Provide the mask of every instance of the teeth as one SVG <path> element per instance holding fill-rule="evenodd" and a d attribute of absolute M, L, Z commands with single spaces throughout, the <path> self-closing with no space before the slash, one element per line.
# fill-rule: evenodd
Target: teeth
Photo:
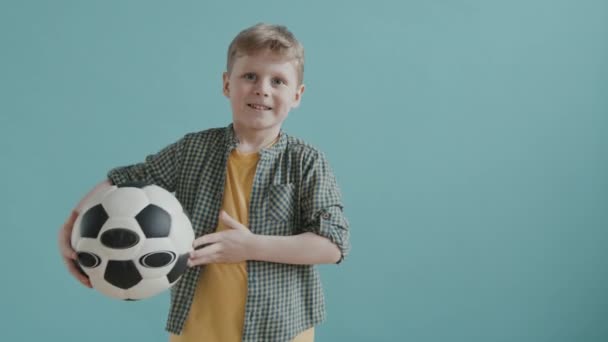
<path fill-rule="evenodd" d="M 260 105 L 253 104 L 249 104 L 250 107 L 255 109 L 262 110 L 268 110 L 272 108 Z"/>

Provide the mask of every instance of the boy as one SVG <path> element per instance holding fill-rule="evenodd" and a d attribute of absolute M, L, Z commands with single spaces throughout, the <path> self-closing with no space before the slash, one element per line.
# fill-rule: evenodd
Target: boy
<path fill-rule="evenodd" d="M 189 269 L 171 291 L 171 308 L 166 328 L 171 334 L 170 341 L 314 341 L 314 327 L 325 319 L 324 297 L 315 264 L 338 263 L 346 256 L 350 247 L 348 223 L 343 215 L 339 189 L 328 163 L 322 153 L 298 139 L 287 135 L 280 128 L 291 109 L 299 105 L 304 89 L 302 82 L 304 57 L 302 46 L 284 26 L 258 24 L 239 33 L 228 47 L 227 71 L 223 75 L 223 93 L 230 100 L 233 121 L 229 126 L 189 134 L 155 154 L 147 157 L 144 162 L 111 170 L 107 180 L 95 187 L 78 205 L 60 231 L 59 241 L 64 260 L 70 272 L 83 284 L 90 287 L 90 281 L 74 267 L 75 252 L 70 248 L 69 239 L 77 213 L 92 193 L 110 185 L 133 181 L 148 181 L 173 192 L 190 215 L 195 233 L 194 249 L 188 262 Z"/>

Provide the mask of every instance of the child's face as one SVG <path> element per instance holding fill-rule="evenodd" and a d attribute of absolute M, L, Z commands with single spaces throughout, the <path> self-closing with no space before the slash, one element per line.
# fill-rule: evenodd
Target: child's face
<path fill-rule="evenodd" d="M 223 94 L 230 99 L 233 115 L 233 122 L 238 128 L 254 131 L 274 132 L 279 130 L 289 111 L 299 105 L 305 87 L 298 84 L 297 71 L 294 62 L 286 59 L 269 51 L 242 56 L 235 60 L 230 74 L 223 73 Z"/>

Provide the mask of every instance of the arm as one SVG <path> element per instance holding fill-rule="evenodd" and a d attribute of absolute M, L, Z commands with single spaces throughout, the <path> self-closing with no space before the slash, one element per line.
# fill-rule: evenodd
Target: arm
<path fill-rule="evenodd" d="M 160 185 L 170 191 L 174 191 L 178 171 L 181 164 L 181 156 L 185 138 L 180 140 L 164 148 L 155 154 L 147 156 L 144 162 L 128 166 L 116 168 L 108 172 L 107 178 L 99 183 L 80 200 L 58 232 L 58 243 L 60 252 L 68 270 L 77 280 L 87 287 L 91 287 L 90 281 L 75 265 L 77 256 L 71 245 L 71 236 L 73 229 L 73 225 L 84 206 L 94 195 L 115 184 L 120 184 L 132 181 L 143 181 Z"/>
<path fill-rule="evenodd" d="M 254 235 L 251 241 L 251 255 L 250 259 L 255 260 L 291 264 L 326 264 L 337 263 L 341 257 L 340 249 L 328 239 L 313 233 L 308 232 L 292 236 L 276 236 Z"/>
<path fill-rule="evenodd" d="M 219 218 L 225 226 L 232 229 L 205 235 L 196 239 L 193 244 L 194 250 L 191 254 L 188 262 L 188 266 L 193 266 L 214 263 L 234 263 L 249 260 L 255 260 L 291 264 L 306 264 L 339 263 L 343 260 L 350 250 L 349 234 L 349 225 L 343 213 L 340 193 L 335 178 L 327 161 L 321 154 L 316 154 L 308 158 L 305 168 L 302 190 L 301 213 L 302 218 L 300 230 L 294 235 L 288 236 L 275 236 L 255 235 L 243 225 L 222 211 Z"/>
<path fill-rule="evenodd" d="M 340 191 L 335 177 L 329 163 L 323 154 L 319 152 L 310 155 L 306 158 L 304 164 L 300 198 L 301 198 L 300 210 L 302 231 L 316 234 L 327 239 L 339 249 L 340 253 L 339 259 L 336 263 L 341 263 L 348 254 L 350 250 L 350 231 L 349 224 L 343 212 L 343 206 Z"/>
<path fill-rule="evenodd" d="M 230 229 L 202 236 L 195 240 L 193 244 L 194 250 L 190 255 L 188 265 L 193 266 L 214 263 L 234 263 L 249 260 L 255 260 L 298 265 L 335 263 L 341 260 L 342 253 L 338 246 L 328 239 L 313 233 L 308 232 L 292 236 L 270 236 L 253 234 L 248 228 L 222 211 L 219 218 L 222 223 Z"/>
<path fill-rule="evenodd" d="M 106 179 L 98 184 L 82 198 L 76 206 L 71 212 L 70 215 L 59 230 L 58 235 L 58 243 L 60 252 L 63 260 L 70 273 L 81 283 L 85 286 L 91 288 L 92 286 L 88 277 L 84 274 L 74 265 L 77 258 L 76 252 L 73 249 L 70 241 L 74 223 L 79 214 L 83 208 L 84 204 L 96 193 L 111 186 L 110 182 Z"/>
<path fill-rule="evenodd" d="M 186 138 L 185 137 L 165 147 L 158 152 L 147 156 L 143 162 L 126 166 L 114 168 L 108 172 L 107 176 L 111 183 L 117 185 L 129 182 L 143 182 L 160 186 L 171 192 L 175 191 L 178 176 L 182 161 L 182 154 Z"/>

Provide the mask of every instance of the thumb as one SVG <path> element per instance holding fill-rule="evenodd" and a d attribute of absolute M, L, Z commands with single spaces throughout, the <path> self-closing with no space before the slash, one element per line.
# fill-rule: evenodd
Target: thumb
<path fill-rule="evenodd" d="M 226 226 L 233 229 L 247 229 L 245 226 L 230 216 L 226 211 L 222 210 L 219 217 L 220 221 Z"/>

